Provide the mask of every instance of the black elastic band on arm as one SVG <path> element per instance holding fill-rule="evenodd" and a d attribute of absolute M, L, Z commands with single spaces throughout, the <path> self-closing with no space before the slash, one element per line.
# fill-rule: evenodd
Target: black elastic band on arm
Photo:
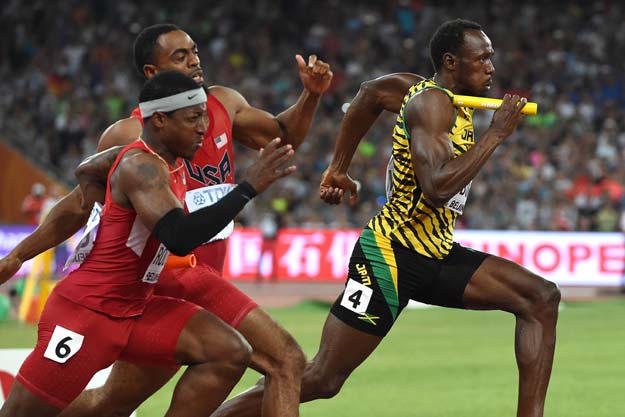
<path fill-rule="evenodd" d="M 248 183 L 244 181 L 227 194 L 215 204 L 186 215 L 181 208 L 174 208 L 167 213 L 158 221 L 153 230 L 153 234 L 164 244 L 171 253 L 179 256 L 183 256 L 210 239 L 222 230 L 243 208 L 247 202 L 257 195 L 256 190 Z"/>

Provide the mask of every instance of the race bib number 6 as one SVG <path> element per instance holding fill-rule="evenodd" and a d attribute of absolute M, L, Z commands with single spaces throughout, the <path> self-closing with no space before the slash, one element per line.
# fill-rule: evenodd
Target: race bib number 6
<path fill-rule="evenodd" d="M 61 326 L 57 325 L 54 330 L 52 336 L 44 353 L 44 357 L 52 360 L 58 363 L 65 363 L 80 350 L 84 340 L 84 336 L 74 332 Z"/>

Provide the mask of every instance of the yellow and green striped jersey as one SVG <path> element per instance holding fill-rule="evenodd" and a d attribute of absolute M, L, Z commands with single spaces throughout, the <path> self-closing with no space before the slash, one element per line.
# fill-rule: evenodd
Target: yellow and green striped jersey
<path fill-rule="evenodd" d="M 406 129 L 404 121 L 404 113 L 406 105 L 413 96 L 427 89 L 436 88 L 445 92 L 452 99 L 452 93 L 438 85 L 429 78 L 411 87 L 405 97 L 393 131 L 393 145 L 387 180 L 387 202 L 377 214 L 368 222 L 368 227 L 388 238 L 427 257 L 441 259 L 451 250 L 453 242 L 453 231 L 456 218 L 463 210 L 470 183 L 444 206 L 437 208 L 426 200 L 419 185 L 412 166 L 410 134 Z M 456 118 L 448 134 L 455 157 L 467 151 L 474 143 L 474 131 L 472 121 L 472 109 L 460 107 L 456 109 Z"/>

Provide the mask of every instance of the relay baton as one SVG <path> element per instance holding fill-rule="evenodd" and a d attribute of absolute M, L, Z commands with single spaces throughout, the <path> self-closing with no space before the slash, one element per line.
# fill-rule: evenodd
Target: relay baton
<path fill-rule="evenodd" d="M 454 95 L 453 98 L 453 105 L 456 106 L 473 108 L 494 110 L 499 108 L 504 100 L 474 96 Z M 535 115 L 537 112 L 537 103 L 533 102 L 527 102 L 521 111 L 522 114 L 531 115 Z"/>
<path fill-rule="evenodd" d="M 167 258 L 165 263 L 164 268 L 168 269 L 179 268 L 193 268 L 196 266 L 197 262 L 196 258 L 194 254 L 190 254 L 185 256 L 177 256 L 170 254 Z"/>

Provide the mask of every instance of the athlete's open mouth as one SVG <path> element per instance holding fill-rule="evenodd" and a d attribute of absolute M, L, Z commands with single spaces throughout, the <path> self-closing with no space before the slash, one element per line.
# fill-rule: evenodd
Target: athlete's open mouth
<path fill-rule="evenodd" d="M 199 85 L 203 84 L 204 79 L 203 78 L 203 71 L 201 70 L 197 70 L 190 74 L 190 77 Z"/>

